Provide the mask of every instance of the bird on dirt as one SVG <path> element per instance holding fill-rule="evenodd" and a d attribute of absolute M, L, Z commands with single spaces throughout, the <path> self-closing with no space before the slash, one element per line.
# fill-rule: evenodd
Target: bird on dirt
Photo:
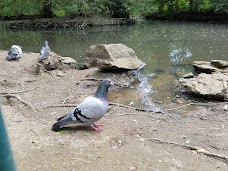
<path fill-rule="evenodd" d="M 17 45 L 13 45 L 10 49 L 8 53 L 8 57 L 7 55 L 6 60 L 11 60 L 16 59 L 17 61 L 20 57 L 21 58 L 22 51 L 22 47 Z"/>
<path fill-rule="evenodd" d="M 42 47 L 40 51 L 39 61 L 44 61 L 42 60 L 46 59 L 49 54 L 51 50 L 48 44 L 48 41 L 45 41 L 43 46 Z"/>
<path fill-rule="evenodd" d="M 111 85 L 113 85 L 111 79 L 105 79 L 103 80 L 102 80 L 97 89 L 96 93 L 86 98 L 76 107 L 70 112 L 64 116 L 61 117 L 57 119 L 57 122 L 53 125 L 52 129 L 53 131 L 57 131 L 67 125 L 72 124 L 84 123 L 86 125 L 92 127 L 95 131 L 99 132 L 102 131 L 101 127 L 101 124 L 94 123 L 103 117 L 104 115 L 108 110 L 108 90 Z"/>

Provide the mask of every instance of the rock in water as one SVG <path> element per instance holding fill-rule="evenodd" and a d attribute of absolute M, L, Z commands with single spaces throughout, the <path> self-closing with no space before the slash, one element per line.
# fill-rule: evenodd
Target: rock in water
<path fill-rule="evenodd" d="M 216 73 L 208 74 L 202 73 L 197 76 L 198 77 L 188 79 L 184 79 L 184 78 L 179 79 L 183 86 L 187 88 L 193 93 L 206 99 L 220 100 L 223 101 L 227 99 L 228 97 L 227 87 L 228 85 L 228 74 L 220 73 Z"/>
<path fill-rule="evenodd" d="M 6 60 L 12 60 L 21 58 L 22 51 L 22 47 L 17 45 L 13 45 L 10 49 L 8 53 L 8 57 L 7 55 Z"/>
<path fill-rule="evenodd" d="M 121 44 L 98 44 L 100 45 L 96 45 L 90 46 L 86 53 L 87 62 L 86 62 L 89 67 L 93 66 L 97 66 L 100 70 L 115 70 L 122 69 L 133 70 L 138 69 L 141 65 L 145 64 L 139 59 L 138 59 L 133 49 L 130 48 L 125 45 Z"/>

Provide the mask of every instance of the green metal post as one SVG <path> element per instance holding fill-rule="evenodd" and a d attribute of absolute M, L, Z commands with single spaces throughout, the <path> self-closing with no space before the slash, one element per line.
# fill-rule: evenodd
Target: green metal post
<path fill-rule="evenodd" d="M 16 171 L 16 168 L 14 163 L 13 156 L 11 151 L 9 142 L 7 134 L 5 127 L 3 118 L 1 110 L 1 107 L 0 110 L 0 171 Z"/>

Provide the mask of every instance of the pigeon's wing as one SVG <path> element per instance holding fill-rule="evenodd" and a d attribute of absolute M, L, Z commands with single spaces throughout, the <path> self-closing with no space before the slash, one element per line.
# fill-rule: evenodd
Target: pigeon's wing
<path fill-rule="evenodd" d="M 51 50 L 49 46 L 47 45 L 45 48 L 45 52 L 48 56 Z"/>
<path fill-rule="evenodd" d="M 40 53 L 39 60 L 43 60 L 45 57 L 45 47 L 42 47 L 40 51 Z"/>
<path fill-rule="evenodd" d="M 95 97 L 96 96 L 89 96 L 80 104 L 75 108 L 78 109 L 79 112 L 76 113 L 78 118 L 84 123 L 90 124 L 89 125 L 98 120 L 107 112 L 108 108 L 108 102 Z"/>

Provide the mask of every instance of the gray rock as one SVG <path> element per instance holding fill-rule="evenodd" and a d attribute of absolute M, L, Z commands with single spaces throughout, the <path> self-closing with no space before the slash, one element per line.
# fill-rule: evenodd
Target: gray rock
<path fill-rule="evenodd" d="M 224 73 L 218 73 L 220 72 L 216 73 L 208 74 L 202 73 L 197 76 L 198 77 L 188 79 L 182 78 L 179 79 L 180 83 L 182 83 L 183 86 L 187 88 L 192 92 L 197 95 L 202 96 L 206 99 L 220 100 L 225 101 L 223 100 L 227 100 L 228 94 L 227 90 L 228 82 L 228 74 Z"/>
<path fill-rule="evenodd" d="M 222 60 L 211 60 L 211 64 L 217 68 L 224 68 L 228 67 L 228 61 Z"/>
<path fill-rule="evenodd" d="M 130 48 L 122 44 L 107 44 L 109 45 L 103 44 L 98 44 L 100 45 L 96 45 L 90 46 L 86 53 L 87 62 L 86 63 L 88 67 L 95 66 L 96 66 L 101 70 L 112 70 L 123 69 L 134 70 L 138 68 L 143 64 L 145 64 L 140 60 L 138 59 L 133 49 Z"/>
<path fill-rule="evenodd" d="M 76 60 L 70 57 L 60 57 L 60 58 L 64 64 L 76 64 L 77 63 Z"/>
<path fill-rule="evenodd" d="M 204 61 L 194 61 L 193 64 L 193 66 L 197 72 L 201 73 L 204 72 L 202 73 L 207 73 L 209 74 L 216 71 L 218 69 L 212 65 L 211 64 L 210 62 Z"/>
<path fill-rule="evenodd" d="M 196 72 L 201 73 L 207 73 L 209 74 L 215 72 L 219 72 L 228 73 L 228 69 L 227 64 L 228 66 L 228 61 L 216 60 L 212 60 L 211 62 L 203 61 L 194 61 L 193 64 L 194 69 L 195 67 Z"/>
<path fill-rule="evenodd" d="M 53 70 L 59 68 L 57 69 L 61 69 L 63 66 L 63 64 L 61 60 L 58 56 L 49 56 L 48 58 L 43 61 L 43 65 L 45 69 L 49 71 L 49 70 Z"/>

